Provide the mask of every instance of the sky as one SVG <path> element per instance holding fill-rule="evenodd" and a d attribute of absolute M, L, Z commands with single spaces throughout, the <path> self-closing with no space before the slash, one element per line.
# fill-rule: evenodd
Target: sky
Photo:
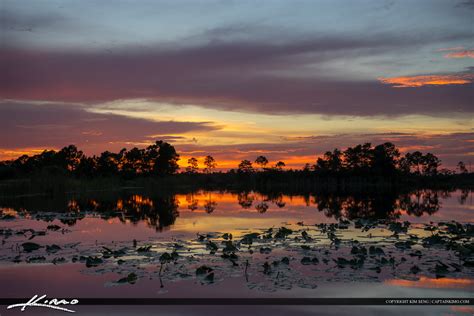
<path fill-rule="evenodd" d="M 181 155 L 180 165 L 185 166 L 189 157 L 214 156 L 220 168 L 235 168 L 242 159 L 254 160 L 258 155 L 265 155 L 273 163 L 282 159 L 290 168 L 301 168 L 306 163 L 313 163 L 325 151 L 370 142 L 377 144 L 388 141 L 395 143 L 403 152 L 418 150 L 435 153 L 443 162 L 444 167 L 454 168 L 458 161 L 474 162 L 474 0 L 441 1 L 347 0 L 308 1 L 246 0 L 93 1 L 89 0 L 2 0 L 0 9 L 0 160 L 8 159 L 74 144 L 91 156 L 106 150 L 147 146 L 159 138 L 173 144 Z"/>

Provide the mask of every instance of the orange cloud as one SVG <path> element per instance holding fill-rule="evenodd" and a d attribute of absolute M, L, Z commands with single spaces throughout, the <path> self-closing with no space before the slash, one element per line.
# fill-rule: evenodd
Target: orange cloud
<path fill-rule="evenodd" d="M 420 87 L 430 85 L 443 85 L 466 84 L 471 83 L 474 76 L 470 74 L 465 74 L 463 75 L 431 75 L 411 76 L 407 76 L 388 78 L 378 78 L 379 81 L 384 84 L 388 84 L 392 85 L 397 88 L 416 87 Z"/>
<path fill-rule="evenodd" d="M 445 58 L 474 58 L 474 50 L 464 50 L 460 51 L 457 51 L 444 55 Z"/>
<path fill-rule="evenodd" d="M 438 52 L 449 51 L 457 51 L 466 49 L 462 46 L 459 46 L 455 47 L 441 48 L 437 50 Z"/>

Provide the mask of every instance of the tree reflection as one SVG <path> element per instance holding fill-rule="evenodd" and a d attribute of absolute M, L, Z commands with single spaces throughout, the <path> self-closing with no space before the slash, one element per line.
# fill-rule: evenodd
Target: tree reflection
<path fill-rule="evenodd" d="M 435 213 L 439 210 L 440 206 L 440 200 L 439 202 L 438 192 L 429 190 L 419 190 L 413 194 L 409 194 L 405 195 L 400 198 L 400 208 L 406 211 L 407 214 L 419 217 L 425 214 L 431 215 Z"/>
<path fill-rule="evenodd" d="M 265 201 L 261 201 L 263 202 L 258 203 L 255 207 L 256 210 L 260 213 L 264 213 L 268 210 L 269 206 Z"/>
<path fill-rule="evenodd" d="M 470 190 L 464 189 L 464 191 L 463 189 L 459 198 L 459 202 L 462 206 L 463 205 L 465 204 L 470 192 Z"/>
<path fill-rule="evenodd" d="M 186 201 L 187 199 L 188 204 L 187 208 L 192 211 L 198 210 L 199 200 L 194 197 L 194 193 L 191 193 L 186 196 Z"/>
<path fill-rule="evenodd" d="M 178 208 L 178 202 L 174 195 L 164 196 L 159 196 L 151 198 L 145 197 L 141 195 L 133 195 L 125 199 L 119 199 L 116 204 L 116 212 L 110 213 L 110 207 L 99 211 L 103 214 L 107 214 L 111 217 L 116 217 L 125 222 L 129 221 L 136 224 L 142 221 L 146 222 L 148 226 L 152 227 L 160 231 L 169 226 L 174 224 L 176 219 L 179 215 Z M 105 203 L 103 207 L 108 207 Z"/>
<path fill-rule="evenodd" d="M 298 197 L 308 208 L 313 208 L 331 218 L 355 220 L 361 218 L 384 219 L 397 219 L 403 214 L 414 216 L 432 215 L 440 210 L 442 201 L 450 196 L 450 192 L 427 190 L 419 190 L 402 194 L 395 192 L 383 193 L 360 193 L 356 194 L 328 193 L 284 194 L 280 192 L 260 192 L 248 191 L 238 192 L 233 206 L 249 210 L 254 209 L 262 214 L 280 208 L 282 212 L 295 206 L 292 197 Z M 98 214 L 104 219 L 117 219 L 122 222 L 136 224 L 143 222 L 159 231 L 174 224 L 179 214 L 179 202 L 176 194 L 156 193 L 147 195 L 143 194 L 129 194 L 122 192 L 96 194 L 93 198 L 84 196 L 64 197 L 50 199 L 43 197 L 23 198 L 1 201 L 0 214 L 2 216 L 1 208 L 7 208 L 20 215 L 49 222 L 57 219 L 70 226 L 74 225 L 89 213 Z M 210 214 L 215 211 L 221 198 L 224 203 L 229 203 L 225 196 L 220 195 L 216 197 L 210 192 L 204 192 L 204 197 L 199 193 L 187 193 L 185 208 L 195 212 L 201 204 L 205 212 Z M 458 197 L 459 203 L 464 204 L 470 195 L 470 190 L 463 190 Z M 227 195 L 235 197 L 231 192 Z M 200 201 L 195 196 L 201 196 Z M 10 216 L 5 215 L 6 220 Z"/>
<path fill-rule="evenodd" d="M 239 192 L 237 195 L 238 203 L 243 209 L 247 209 L 251 208 L 255 199 L 255 197 L 253 194 L 246 191 L 242 191 L 244 192 Z"/>
<path fill-rule="evenodd" d="M 208 194 L 208 199 L 205 201 L 204 206 L 204 210 L 209 214 L 213 213 L 217 206 L 217 202 L 215 202 L 212 198 L 210 191 Z"/>
<path fill-rule="evenodd" d="M 318 210 L 323 212 L 328 217 L 332 217 L 336 219 L 346 218 L 347 219 L 353 220 L 361 218 L 371 218 L 375 219 L 380 218 L 396 218 L 400 215 L 396 210 L 396 195 L 387 194 L 381 195 L 353 195 L 343 196 L 330 194 L 332 195 L 315 195 L 311 201 L 317 206 Z"/>
<path fill-rule="evenodd" d="M 432 215 L 440 209 L 440 197 L 445 198 L 449 197 L 449 193 L 426 190 L 421 190 L 408 194 L 400 194 L 393 192 L 374 194 L 365 193 L 353 194 L 307 194 L 302 196 L 307 206 L 313 205 L 327 216 L 337 219 L 345 218 L 351 220 L 362 218 L 383 219 L 398 219 L 404 210 L 409 215 L 418 216 L 422 216 L 423 214 Z M 283 200 L 283 194 L 263 194 L 247 192 L 240 192 L 237 196 L 237 201 L 240 206 L 245 209 L 249 209 L 255 200 L 263 201 L 255 204 L 255 209 L 261 213 L 265 213 L 269 208 L 269 202 L 280 208 L 284 208 L 286 204 Z"/>
<path fill-rule="evenodd" d="M 79 199 L 71 199 L 67 204 L 67 217 L 61 216 L 61 222 L 71 225 L 75 224 L 76 220 L 83 218 L 85 212 L 99 213 L 102 219 L 111 219 L 116 218 L 125 223 L 129 222 L 135 224 L 144 221 L 149 227 L 153 227 L 157 230 L 160 231 L 169 226 L 174 224 L 176 219 L 179 215 L 178 208 L 178 201 L 174 195 L 168 195 L 151 197 L 147 197 L 138 194 L 134 194 L 113 200 Z M 75 212 L 77 215 L 72 216 Z"/>

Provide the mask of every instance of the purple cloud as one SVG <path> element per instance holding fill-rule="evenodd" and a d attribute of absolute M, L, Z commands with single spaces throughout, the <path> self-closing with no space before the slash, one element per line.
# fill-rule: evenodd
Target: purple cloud
<path fill-rule="evenodd" d="M 89 147 L 97 145 L 99 150 L 109 146 L 114 148 L 122 146 L 126 143 L 136 143 L 151 142 L 158 138 L 174 142 L 180 140 L 180 136 L 171 135 L 196 131 L 211 131 L 219 128 L 209 122 L 154 121 L 111 114 L 101 114 L 89 112 L 82 107 L 69 104 L 33 104 L 17 102 L 1 102 L 0 107 L 0 148 L 45 147 L 61 147 L 71 143 Z M 112 146 L 115 142 L 118 145 Z"/>
<path fill-rule="evenodd" d="M 380 37 L 372 38 L 319 38 L 294 41 L 283 44 L 213 40 L 199 46 L 185 47 L 167 47 L 130 50 L 123 49 L 98 52 L 62 52 L 30 51 L 12 48 L 3 49 L 0 53 L 0 70 L 2 74 L 0 89 L 0 96 L 11 99 L 71 101 L 87 103 L 135 98 L 143 98 L 172 103 L 190 103 L 218 109 L 253 111 L 268 113 L 310 113 L 360 115 L 395 115 L 419 113 L 433 115 L 456 112 L 473 112 L 471 101 L 474 96 L 474 84 L 435 86 L 427 86 L 420 88 L 397 89 L 374 80 L 341 79 L 343 75 L 331 76 L 316 67 L 309 75 L 301 75 L 308 65 L 319 65 L 342 56 L 346 58 L 411 47 L 419 45 L 412 37 Z M 436 40 L 428 36 L 419 41 L 424 43 Z M 473 34 L 457 34 L 462 39 Z"/>

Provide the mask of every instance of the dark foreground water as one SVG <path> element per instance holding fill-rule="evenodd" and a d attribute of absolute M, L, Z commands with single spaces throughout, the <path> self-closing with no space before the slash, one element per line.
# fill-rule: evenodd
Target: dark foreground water
<path fill-rule="evenodd" d="M 143 192 L 135 187 L 118 191 L 89 192 L 80 194 L 70 193 L 59 196 L 27 195 L 3 198 L 0 203 L 0 297 L 31 297 L 36 294 L 62 298 L 98 297 L 199 298 L 233 298 L 412 297 L 474 297 L 474 258 L 472 240 L 474 233 L 474 207 L 472 195 L 469 191 L 444 192 L 424 190 L 403 194 L 321 194 L 299 195 L 264 194 L 253 192 L 197 192 L 186 194 L 166 194 L 162 192 Z M 112 311 L 116 314 L 153 314 L 160 312 L 167 315 L 269 313 L 280 315 L 288 313 L 342 315 L 414 314 L 421 315 L 473 315 L 474 309 L 469 306 L 239 306 L 115 306 L 83 306 L 79 304 L 72 308 L 81 314 L 97 315 Z M 21 313 L 35 315 L 61 312 L 37 308 Z M 20 310 L 8 310 L 2 305 L 1 315 L 20 314 Z"/>

